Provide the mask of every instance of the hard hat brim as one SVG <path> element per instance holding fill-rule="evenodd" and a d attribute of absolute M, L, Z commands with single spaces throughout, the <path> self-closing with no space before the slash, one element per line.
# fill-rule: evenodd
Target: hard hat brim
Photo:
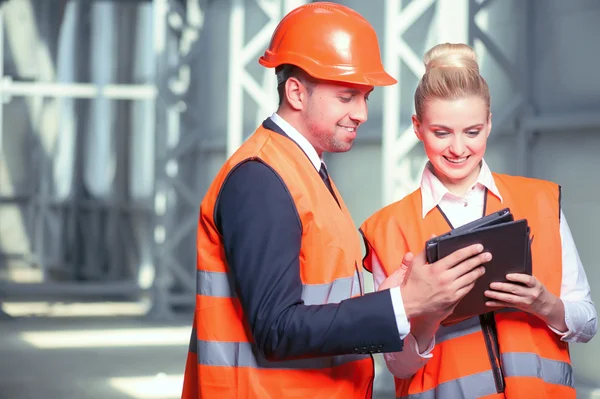
<path fill-rule="evenodd" d="M 306 57 L 298 57 L 302 59 L 293 59 L 297 57 L 292 57 L 288 60 L 284 60 L 280 57 L 277 63 L 271 62 L 265 56 L 261 56 L 258 61 L 263 66 L 269 68 L 275 68 L 281 65 L 286 64 L 296 65 L 302 69 L 313 78 L 321 80 L 369 86 L 388 86 L 396 84 L 397 80 L 383 70 L 364 73 L 359 73 L 351 66 L 344 65 L 330 66 L 322 66 L 313 62 L 307 62 Z"/>

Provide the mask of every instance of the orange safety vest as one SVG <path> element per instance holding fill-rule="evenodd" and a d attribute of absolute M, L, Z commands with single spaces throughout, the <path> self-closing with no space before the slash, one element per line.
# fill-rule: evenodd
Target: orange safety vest
<path fill-rule="evenodd" d="M 436 333 L 436 344 L 432 352 L 433 357 L 410 379 L 395 379 L 397 398 L 429 399 L 440 398 L 504 398 L 513 399 L 552 398 L 576 398 L 568 346 L 537 317 L 515 309 L 504 309 L 478 317 L 473 317 L 456 324 L 440 328 Z M 494 195 L 487 191 L 484 215 L 506 207 L 510 208 L 516 220 L 526 218 L 534 238 L 532 245 L 533 274 L 553 294 L 560 296 L 562 273 L 562 256 L 560 232 L 560 186 L 546 181 L 505 175 L 493 174 L 495 182 L 503 199 L 503 203 Z M 422 195 L 419 189 L 403 199 L 384 208 L 373 215 L 360 227 L 369 248 L 364 267 L 370 271 L 370 255 L 374 252 L 388 275 L 398 268 L 405 251 L 417 253 L 424 249 L 424 244 L 433 234 L 438 235 L 447 232 L 451 227 L 438 206 L 422 218 Z"/>
<path fill-rule="evenodd" d="M 335 303 L 363 293 L 361 240 L 349 212 L 332 182 L 333 189 L 339 201 L 338 205 L 309 159 L 295 142 L 282 134 L 260 127 L 228 160 L 217 175 L 201 204 L 197 238 L 197 290 L 194 323 L 184 378 L 183 399 L 212 398 L 216 399 L 345 398 L 371 398 L 372 382 L 374 375 L 373 358 L 369 355 L 355 354 L 272 362 L 263 357 L 253 340 L 246 317 L 234 290 L 221 236 L 215 224 L 214 215 L 218 195 L 227 176 L 239 164 L 247 160 L 259 160 L 270 166 L 284 182 L 292 197 L 302 225 L 302 239 L 300 255 L 300 275 L 303 286 L 302 299 L 306 305 Z"/>

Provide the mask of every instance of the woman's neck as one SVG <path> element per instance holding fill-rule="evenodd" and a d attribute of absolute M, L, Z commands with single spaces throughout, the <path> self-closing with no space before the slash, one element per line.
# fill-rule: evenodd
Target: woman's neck
<path fill-rule="evenodd" d="M 460 180 L 454 180 L 450 179 L 446 176 L 438 172 L 434 168 L 433 172 L 440 181 L 451 193 L 460 197 L 464 197 L 465 195 L 477 180 L 478 177 L 481 170 L 481 162 L 468 176 Z"/>

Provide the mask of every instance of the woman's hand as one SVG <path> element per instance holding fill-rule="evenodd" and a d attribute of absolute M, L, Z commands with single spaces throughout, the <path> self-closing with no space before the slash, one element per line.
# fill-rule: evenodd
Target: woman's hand
<path fill-rule="evenodd" d="M 529 313 L 537 315 L 548 314 L 551 300 L 550 295 L 542 283 L 534 277 L 526 274 L 508 274 L 506 277 L 509 281 L 522 284 L 522 285 L 511 283 L 497 282 L 491 283 L 490 289 L 485 292 L 486 296 L 492 299 L 486 303 L 487 306 L 494 307 L 514 307 Z"/>
<path fill-rule="evenodd" d="M 525 274 L 507 274 L 506 278 L 510 281 L 509 283 L 501 282 L 495 282 L 490 284 L 490 290 L 485 291 L 485 295 L 492 300 L 485 302 L 487 306 L 496 308 L 507 307 L 513 307 L 534 315 L 541 319 L 547 324 L 560 331 L 567 331 L 568 329 L 564 320 L 564 305 L 560 299 L 546 289 L 546 288 L 536 277 Z"/>

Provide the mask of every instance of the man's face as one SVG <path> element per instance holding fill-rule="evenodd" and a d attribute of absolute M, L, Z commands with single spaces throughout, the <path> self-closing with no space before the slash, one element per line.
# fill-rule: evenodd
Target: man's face
<path fill-rule="evenodd" d="M 358 130 L 359 125 L 366 121 L 368 116 L 367 100 L 374 87 L 370 86 L 337 83 L 320 81 L 313 86 L 311 93 L 307 100 L 307 106 L 302 110 L 308 133 L 308 138 L 319 154 L 323 152 L 345 152 L 351 149 Z"/>

